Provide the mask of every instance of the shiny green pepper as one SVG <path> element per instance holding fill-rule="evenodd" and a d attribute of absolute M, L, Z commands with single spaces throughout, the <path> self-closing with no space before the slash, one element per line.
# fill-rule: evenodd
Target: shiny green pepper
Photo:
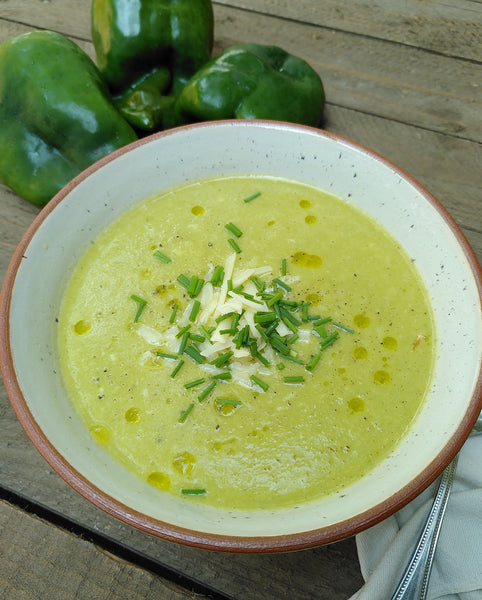
<path fill-rule="evenodd" d="M 140 132 L 145 133 L 177 124 L 174 117 L 174 104 L 177 95 L 189 78 L 210 59 L 213 45 L 214 19 L 211 0 L 92 0 L 91 29 L 98 66 L 113 95 L 117 106 L 126 119 Z"/>
<path fill-rule="evenodd" d="M 178 100 L 178 108 L 186 120 L 212 120 L 232 118 L 249 119 L 258 118 L 285 121 L 316 126 L 319 122 L 325 100 L 323 84 L 317 72 L 302 59 L 294 56 L 275 46 L 266 46 L 255 44 L 242 44 L 229 48 L 198 71 L 183 88 Z"/>
<path fill-rule="evenodd" d="M 76 44 L 58 33 L 47 31 L 34 31 L 9 39 L 0 46 L 0 180 L 21 196 L 37 205 L 43 206 L 65 185 L 83 170 L 107 154 L 137 139 L 136 134 L 112 104 L 106 87 L 94 63 Z"/>

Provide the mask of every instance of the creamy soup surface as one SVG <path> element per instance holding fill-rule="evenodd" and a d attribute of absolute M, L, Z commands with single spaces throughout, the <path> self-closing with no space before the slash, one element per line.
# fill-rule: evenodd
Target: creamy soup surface
<path fill-rule="evenodd" d="M 410 258 L 377 223 L 344 200 L 296 182 L 266 177 L 228 177 L 196 182 L 164 193 L 143 203 L 126 213 L 99 236 L 76 267 L 63 299 L 59 321 L 59 353 L 66 386 L 77 409 L 95 440 L 129 469 L 151 485 L 189 501 L 242 510 L 273 509 L 302 503 L 333 493 L 366 474 L 395 448 L 417 414 L 430 384 L 435 346 L 431 307 L 420 278 Z"/>

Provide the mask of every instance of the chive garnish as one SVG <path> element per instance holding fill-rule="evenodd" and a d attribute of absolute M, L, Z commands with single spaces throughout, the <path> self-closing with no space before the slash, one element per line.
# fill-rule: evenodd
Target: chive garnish
<path fill-rule="evenodd" d="M 318 354 L 313 355 L 306 365 L 306 370 L 310 371 L 314 371 L 313 370 L 319 361 L 321 357 L 321 353 L 316 353 Z"/>
<path fill-rule="evenodd" d="M 255 199 L 261 195 L 261 192 L 257 192 L 253 194 L 244 199 L 245 204 L 246 203 L 250 202 Z"/>
<path fill-rule="evenodd" d="M 265 333 L 268 338 L 270 337 L 275 330 L 280 322 L 280 320 L 279 318 L 275 318 L 277 319 L 266 329 Z"/>
<path fill-rule="evenodd" d="M 184 353 L 186 354 L 196 362 L 200 364 L 204 363 L 206 361 L 206 357 L 205 356 L 201 354 L 200 350 L 193 344 L 191 344 L 184 349 Z"/>
<path fill-rule="evenodd" d="M 230 222 L 225 225 L 225 228 L 238 238 L 242 236 L 242 232 L 237 226 Z"/>
<path fill-rule="evenodd" d="M 177 278 L 177 280 L 181 285 L 187 289 L 189 288 L 190 283 L 190 279 L 185 276 L 186 275 L 180 274 Z"/>
<path fill-rule="evenodd" d="M 219 332 L 221 335 L 228 334 L 233 335 L 237 333 L 239 329 L 235 328 L 230 328 L 228 329 L 224 329 L 219 331 Z"/>
<path fill-rule="evenodd" d="M 184 364 L 184 360 L 181 359 L 176 366 L 172 372 L 170 376 L 173 378 L 175 377 L 183 365 Z"/>
<path fill-rule="evenodd" d="M 191 489 L 182 489 L 181 492 L 184 495 L 204 495 L 208 492 L 203 488 L 193 488 Z"/>
<path fill-rule="evenodd" d="M 186 348 L 188 340 L 189 340 L 189 332 L 185 332 L 182 337 L 180 346 L 178 350 L 178 355 L 182 355 L 184 352 Z"/>
<path fill-rule="evenodd" d="M 229 351 L 223 354 L 222 354 L 210 363 L 218 368 L 220 368 L 224 366 L 229 360 L 233 355 L 234 353 L 233 351 Z"/>
<path fill-rule="evenodd" d="M 167 263 L 171 262 L 171 259 L 160 251 L 156 251 L 153 256 L 157 258 L 162 261 L 162 262 Z"/>
<path fill-rule="evenodd" d="M 278 278 L 276 278 L 272 281 L 279 287 L 280 287 L 286 291 L 291 291 L 291 287 L 282 281 Z"/>
<path fill-rule="evenodd" d="M 354 330 L 343 325 L 333 321 L 332 324 L 334 327 L 348 333 L 353 334 L 354 332 Z"/>
<path fill-rule="evenodd" d="M 226 313 L 216 318 L 216 322 L 219 323 L 226 319 L 228 319 L 238 313 L 236 313 L 233 311 Z"/>
<path fill-rule="evenodd" d="M 191 277 L 189 285 L 187 289 L 188 290 L 188 294 L 193 298 L 195 297 L 195 294 L 199 278 L 195 275 Z"/>
<path fill-rule="evenodd" d="M 265 288 L 265 283 L 260 281 L 256 278 L 253 275 L 250 279 L 254 284 L 258 290 L 259 292 L 263 292 Z"/>
<path fill-rule="evenodd" d="M 251 381 L 257 385 L 265 392 L 268 390 L 269 386 L 268 384 L 264 382 L 260 379 L 254 375 L 251 375 L 250 377 Z"/>
<path fill-rule="evenodd" d="M 271 296 L 272 297 L 266 300 L 266 305 L 269 307 L 273 306 L 276 303 L 281 299 L 282 299 L 284 294 L 281 291 L 276 294 Z"/>
<path fill-rule="evenodd" d="M 213 375 L 212 374 L 212 379 L 223 380 L 230 379 L 232 378 L 232 374 L 228 371 L 220 373 Z"/>
<path fill-rule="evenodd" d="M 284 355 L 283 358 L 297 364 L 302 365 L 304 364 L 302 360 L 290 354 L 286 354 L 288 355 Z"/>
<path fill-rule="evenodd" d="M 222 284 L 224 277 L 224 270 L 223 266 L 219 265 L 215 267 L 212 278 L 211 279 L 211 283 L 214 287 L 218 287 Z"/>
<path fill-rule="evenodd" d="M 302 376 L 287 376 L 283 378 L 283 381 L 286 383 L 300 383 L 304 382 L 304 377 Z"/>
<path fill-rule="evenodd" d="M 168 353 L 158 352 L 155 354 L 159 357 L 171 359 L 176 359 L 179 357 L 176 355 L 170 354 Z"/>
<path fill-rule="evenodd" d="M 204 338 L 210 342 L 211 342 L 211 332 L 208 330 L 202 325 L 198 327 L 201 334 Z"/>
<path fill-rule="evenodd" d="M 179 423 L 184 423 L 187 417 L 193 409 L 194 407 L 194 403 L 191 403 L 185 410 L 181 411 L 180 416 L 178 420 Z"/>
<path fill-rule="evenodd" d="M 199 403 L 200 402 L 201 402 L 212 392 L 215 387 L 217 383 L 214 379 L 198 396 Z"/>
<path fill-rule="evenodd" d="M 199 300 L 195 300 L 190 314 L 189 316 L 189 320 L 192 322 L 194 322 L 196 318 L 200 308 L 200 302 Z"/>
<path fill-rule="evenodd" d="M 134 322 L 138 321 L 147 303 L 147 301 L 135 295 L 131 295 L 131 299 L 135 301 L 138 305 L 138 308 L 136 314 L 134 318 Z"/>
<path fill-rule="evenodd" d="M 237 406 L 241 405 L 241 401 L 232 399 L 224 398 L 217 398 L 215 403 L 222 405 L 228 405 Z"/>
<path fill-rule="evenodd" d="M 241 253 L 241 249 L 233 238 L 229 238 L 228 241 L 228 242 L 236 253 Z"/>
<path fill-rule="evenodd" d="M 180 338 L 190 329 L 191 325 L 186 325 L 186 326 L 179 330 L 177 334 L 176 333 L 176 338 Z"/>
<path fill-rule="evenodd" d="M 174 306 L 170 316 L 169 321 L 170 324 L 174 323 L 179 306 L 176 302 L 174 305 Z"/>
<path fill-rule="evenodd" d="M 285 368 L 285 364 L 281 362 L 280 363 L 276 363 L 278 364 L 276 365 L 277 369 L 281 371 L 282 370 Z"/>
<path fill-rule="evenodd" d="M 204 383 L 205 381 L 204 377 L 184 384 L 184 388 L 187 389 L 191 389 L 189 388 L 195 387 Z"/>
<path fill-rule="evenodd" d="M 200 342 L 201 343 L 205 341 L 205 336 L 203 335 L 191 333 L 190 332 L 189 336 L 192 341 Z"/>
<path fill-rule="evenodd" d="M 284 276 L 287 274 L 287 262 L 286 258 L 283 258 L 281 264 L 281 275 Z"/>
<path fill-rule="evenodd" d="M 255 323 L 264 324 L 270 324 L 274 321 L 277 320 L 277 316 L 275 312 L 273 311 L 259 311 L 255 313 L 253 318 Z"/>
<path fill-rule="evenodd" d="M 332 345 L 337 339 L 338 337 L 338 332 L 334 332 L 322 340 L 321 345 L 321 349 L 324 350 L 328 347 Z"/>

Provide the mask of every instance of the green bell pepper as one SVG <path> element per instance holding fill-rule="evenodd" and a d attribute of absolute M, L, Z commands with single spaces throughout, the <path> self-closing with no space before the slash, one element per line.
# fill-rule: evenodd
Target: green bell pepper
<path fill-rule="evenodd" d="M 83 170 L 107 154 L 137 139 L 137 135 L 112 104 L 106 88 L 94 63 L 76 44 L 58 33 L 47 31 L 34 31 L 9 39 L 0 46 L 0 180 L 21 196 L 37 205 L 45 205 L 62 187 Z"/>
<path fill-rule="evenodd" d="M 178 99 L 178 108 L 185 119 L 193 121 L 214 120 L 231 118 L 250 119 L 256 118 L 286 121 L 315 126 L 319 123 L 325 100 L 323 84 L 317 72 L 301 58 L 296 57 L 277 47 L 254 44 L 241 44 L 229 48 L 199 70 L 184 87 Z"/>
<path fill-rule="evenodd" d="M 176 96 L 190 77 L 210 59 L 213 45 L 214 19 L 211 0 L 93 0 L 91 14 L 91 31 L 99 69 L 111 90 L 118 109 L 139 132 L 146 133 L 177 124 L 174 116 Z"/>

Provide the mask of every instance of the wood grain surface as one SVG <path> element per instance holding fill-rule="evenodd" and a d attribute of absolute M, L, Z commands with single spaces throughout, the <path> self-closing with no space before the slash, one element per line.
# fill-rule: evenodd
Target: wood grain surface
<path fill-rule="evenodd" d="M 475 0 L 303 0 L 224 0 L 215 2 L 215 53 L 235 43 L 254 42 L 277 45 L 307 60 L 322 76 L 328 98 L 321 127 L 354 140 L 380 153 L 413 175 L 449 210 L 482 260 L 482 160 L 482 3 Z M 17 422 L 2 385 L 0 392 L 0 492 L 0 600 L 129 599 L 229 598 L 239 600 L 347 600 L 363 583 L 353 538 L 328 546 L 287 554 L 265 555 L 224 554 L 181 546 L 146 535 L 105 515 L 71 490 L 40 457 Z M 31 29 L 51 29 L 69 36 L 93 57 L 90 29 L 90 0 L 0 0 L 0 42 Z M 3 280 L 13 250 L 39 210 L 0 184 L 0 275 Z"/>

